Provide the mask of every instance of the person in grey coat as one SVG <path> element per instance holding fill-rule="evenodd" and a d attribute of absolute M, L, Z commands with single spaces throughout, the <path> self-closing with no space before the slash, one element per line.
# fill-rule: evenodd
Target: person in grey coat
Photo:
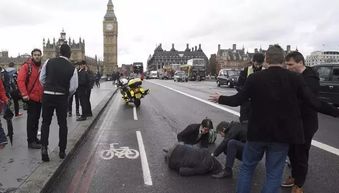
<path fill-rule="evenodd" d="M 209 173 L 214 174 L 218 173 L 222 170 L 222 166 L 215 157 L 211 156 L 207 149 L 194 147 L 190 145 L 181 144 L 177 144 L 168 150 L 163 150 L 168 153 L 164 156 L 169 168 L 178 172 L 182 176 L 188 176 L 208 174 Z"/>

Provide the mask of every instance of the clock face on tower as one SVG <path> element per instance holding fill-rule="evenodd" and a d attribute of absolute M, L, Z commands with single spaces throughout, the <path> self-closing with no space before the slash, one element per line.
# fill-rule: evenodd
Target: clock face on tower
<path fill-rule="evenodd" d="M 113 30 L 113 25 L 109 23 L 110 24 L 106 24 L 106 30 L 110 31 Z"/>

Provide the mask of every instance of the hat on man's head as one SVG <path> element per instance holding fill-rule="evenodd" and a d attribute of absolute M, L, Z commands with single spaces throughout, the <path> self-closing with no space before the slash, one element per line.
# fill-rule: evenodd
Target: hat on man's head
<path fill-rule="evenodd" d="M 202 122 L 202 124 L 201 122 L 202 127 L 207 127 L 205 128 L 213 129 L 213 123 L 212 122 L 209 118 L 205 118 Z"/>
<path fill-rule="evenodd" d="M 70 58 L 71 54 L 71 49 L 68 44 L 64 43 L 66 44 L 62 44 L 60 47 L 60 55 L 65 57 Z"/>
<path fill-rule="evenodd" d="M 219 132 L 223 131 L 223 128 L 227 129 L 230 125 L 230 123 L 225 121 L 223 121 L 219 123 L 216 128 L 216 131 Z"/>

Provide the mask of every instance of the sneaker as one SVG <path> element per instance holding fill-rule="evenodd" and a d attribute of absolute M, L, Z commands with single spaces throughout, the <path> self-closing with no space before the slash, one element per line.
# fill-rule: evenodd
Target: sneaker
<path fill-rule="evenodd" d="M 0 144 L 0 149 L 2 149 L 9 143 L 6 141 L 2 142 Z"/>
<path fill-rule="evenodd" d="M 293 177 L 289 176 L 285 181 L 285 183 L 284 181 L 281 185 L 281 187 L 293 187 L 294 185 L 294 181 L 295 181 Z"/>
<path fill-rule="evenodd" d="M 304 193 L 303 189 L 302 188 L 297 186 L 298 185 L 294 185 L 292 189 L 291 193 Z"/>
<path fill-rule="evenodd" d="M 220 172 L 216 174 L 212 175 L 212 178 L 218 179 L 227 178 L 232 178 L 233 174 L 232 169 L 225 169 Z"/>
<path fill-rule="evenodd" d="M 41 145 L 36 142 L 33 142 L 28 144 L 28 148 L 33 149 L 41 149 Z"/>
<path fill-rule="evenodd" d="M 50 160 L 48 154 L 48 150 L 46 146 L 43 146 L 41 149 L 42 161 L 47 162 L 51 161 Z"/>
<path fill-rule="evenodd" d="M 19 117 L 23 115 L 23 113 L 19 113 L 15 115 L 15 117 Z"/>

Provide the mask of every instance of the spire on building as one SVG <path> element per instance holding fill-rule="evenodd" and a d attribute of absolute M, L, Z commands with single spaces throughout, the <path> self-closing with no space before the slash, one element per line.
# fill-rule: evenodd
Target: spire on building
<path fill-rule="evenodd" d="M 107 10 L 104 18 L 106 19 L 104 20 L 116 20 L 116 17 L 114 13 L 114 7 L 112 1 L 113 0 L 109 0 L 108 4 L 107 5 Z"/>

